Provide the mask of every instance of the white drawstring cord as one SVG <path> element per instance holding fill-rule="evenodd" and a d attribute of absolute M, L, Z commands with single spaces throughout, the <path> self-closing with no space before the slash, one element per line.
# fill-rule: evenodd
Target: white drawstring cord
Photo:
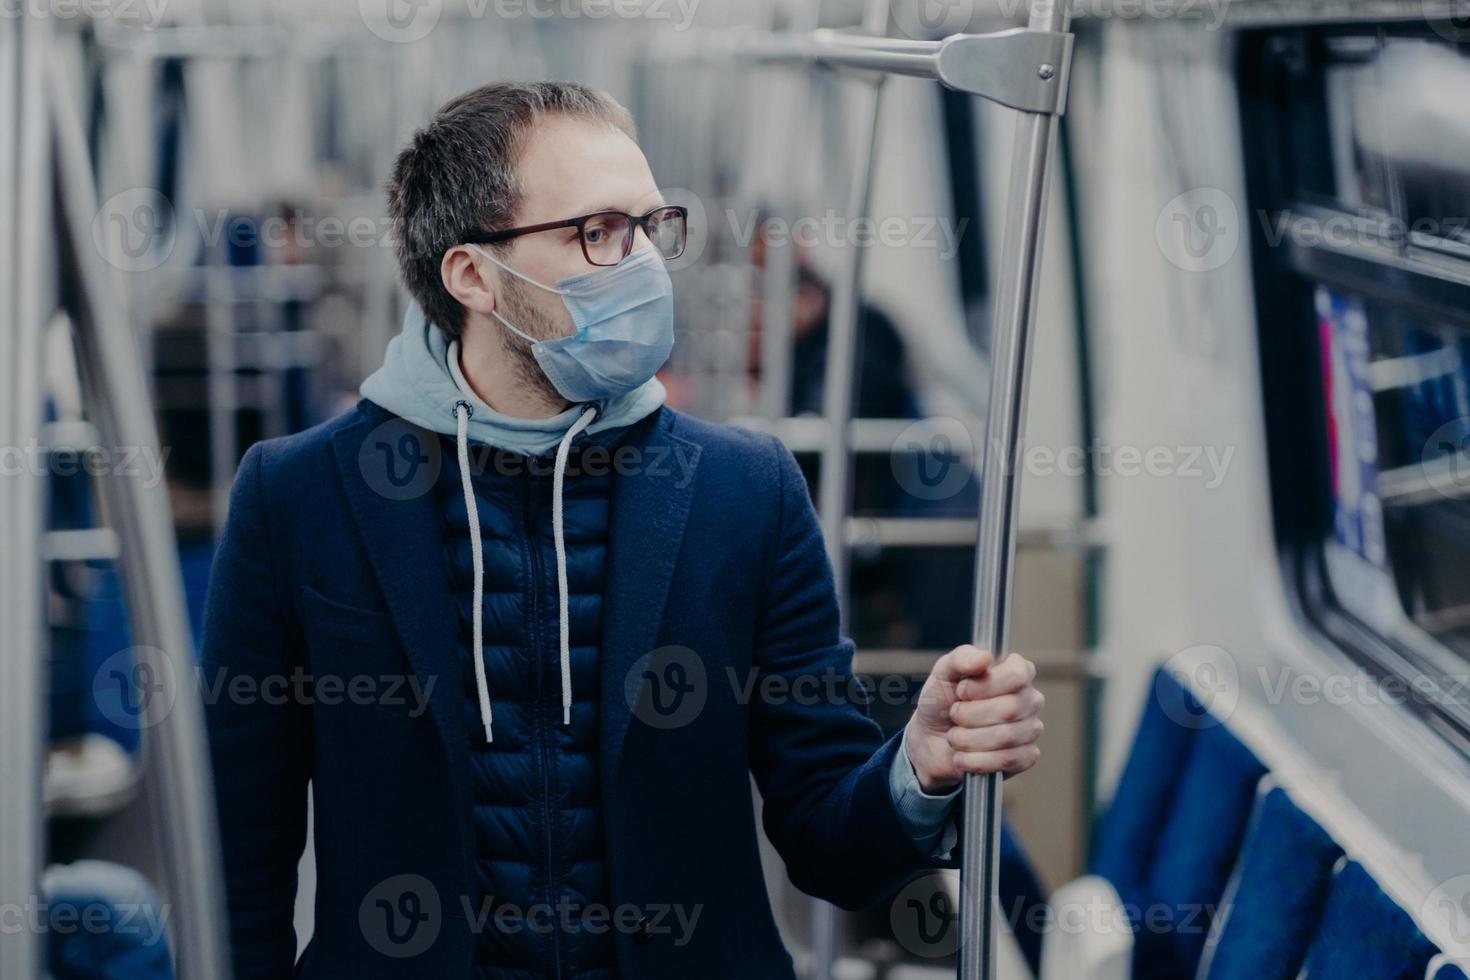
<path fill-rule="evenodd" d="M 565 471 L 570 445 L 575 436 L 591 424 L 598 410 L 590 405 L 568 430 L 559 444 L 555 463 L 553 486 L 553 532 L 557 566 L 559 607 L 560 662 L 563 714 L 563 725 L 569 725 L 572 700 L 570 661 L 570 640 L 569 607 L 566 555 L 564 538 L 563 489 Z"/>
<path fill-rule="evenodd" d="M 468 421 L 474 409 L 466 400 L 455 402 L 454 411 L 457 423 L 457 455 L 469 524 L 473 574 L 472 643 L 471 651 L 474 664 L 479 708 L 487 742 L 493 741 L 492 728 L 492 713 L 483 659 L 483 614 L 482 610 L 484 578 L 483 552 L 477 503 L 471 483 L 468 453 Z"/>
<path fill-rule="evenodd" d="M 483 659 L 483 616 L 484 568 L 478 509 L 471 482 L 468 454 L 468 422 L 474 407 L 462 399 L 453 405 L 457 426 L 457 455 L 469 524 L 473 570 L 472 609 L 472 649 L 479 707 L 487 742 L 492 741 L 492 713 Z M 553 534 L 557 565 L 559 626 L 559 651 L 563 713 L 563 724 L 569 725 L 572 700 L 570 661 L 569 595 L 564 530 L 563 499 L 565 473 L 571 441 L 594 420 L 598 410 L 590 405 L 579 419 L 571 426 L 559 444 L 554 469 L 553 492 Z"/>

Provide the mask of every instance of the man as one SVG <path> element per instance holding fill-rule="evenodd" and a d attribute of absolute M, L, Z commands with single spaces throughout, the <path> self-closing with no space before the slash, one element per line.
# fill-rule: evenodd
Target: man
<path fill-rule="evenodd" d="M 673 341 L 667 259 L 683 249 L 685 215 L 662 201 L 625 111 L 605 94 L 571 84 L 493 84 L 450 101 L 399 155 L 388 190 L 402 275 L 417 304 L 356 409 L 311 431 L 253 446 L 242 462 L 211 584 L 203 646 L 210 721 L 236 977 L 288 976 L 293 970 L 292 906 L 311 784 L 316 868 L 315 933 L 296 968 L 303 977 L 792 978 L 763 887 L 748 772 L 760 787 L 763 825 L 797 887 L 847 909 L 875 904 L 920 869 L 953 862 L 955 796 L 964 772 L 1020 772 L 1036 762 L 1040 699 L 1029 663 L 960 646 L 938 661 L 905 733 L 884 743 L 853 682 L 830 572 L 805 485 L 790 454 L 772 438 L 698 421 L 665 408 L 656 372 Z"/>

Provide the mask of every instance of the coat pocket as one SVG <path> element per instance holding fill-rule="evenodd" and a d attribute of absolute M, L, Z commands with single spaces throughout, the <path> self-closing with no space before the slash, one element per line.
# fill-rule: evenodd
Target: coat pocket
<path fill-rule="evenodd" d="M 328 596 L 309 585 L 302 584 L 301 588 L 304 628 L 308 637 L 321 636 L 353 645 L 392 649 L 397 645 L 396 631 L 387 610 L 355 606 Z"/>
<path fill-rule="evenodd" d="M 359 607 L 329 596 L 308 585 L 301 586 L 304 628 L 310 650 L 313 702 L 318 709 L 334 714 L 345 710 L 351 714 L 362 708 L 410 721 L 426 713 L 431 690 L 414 671 L 398 639 L 398 635 L 387 610 Z"/>

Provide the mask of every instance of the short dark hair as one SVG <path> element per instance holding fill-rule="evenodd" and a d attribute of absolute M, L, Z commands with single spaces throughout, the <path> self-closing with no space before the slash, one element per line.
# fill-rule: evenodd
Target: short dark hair
<path fill-rule="evenodd" d="M 443 286 L 440 270 L 443 256 L 469 227 L 496 229 L 510 226 L 523 202 L 524 191 L 516 173 L 526 133 L 541 117 L 554 114 L 576 116 L 608 124 L 636 139 L 636 129 L 630 113 L 608 93 L 578 83 L 548 81 L 531 83 L 495 82 L 463 94 L 443 105 L 397 156 L 387 187 L 389 216 L 392 223 L 395 250 L 404 284 L 431 322 L 453 338 L 464 331 L 465 309 Z"/>

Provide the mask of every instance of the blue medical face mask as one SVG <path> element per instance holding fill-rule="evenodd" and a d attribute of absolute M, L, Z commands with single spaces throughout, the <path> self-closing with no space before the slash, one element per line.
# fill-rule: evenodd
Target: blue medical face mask
<path fill-rule="evenodd" d="M 606 267 L 547 286 L 505 265 L 476 244 L 470 246 L 503 270 L 535 286 L 560 295 L 577 328 L 572 335 L 548 340 L 533 339 L 492 309 L 492 315 L 509 331 L 530 342 L 533 356 L 556 390 L 571 403 L 602 402 L 633 390 L 648 381 L 667 360 L 673 345 L 673 288 L 661 254 L 651 247 L 633 253 L 616 266 Z"/>

